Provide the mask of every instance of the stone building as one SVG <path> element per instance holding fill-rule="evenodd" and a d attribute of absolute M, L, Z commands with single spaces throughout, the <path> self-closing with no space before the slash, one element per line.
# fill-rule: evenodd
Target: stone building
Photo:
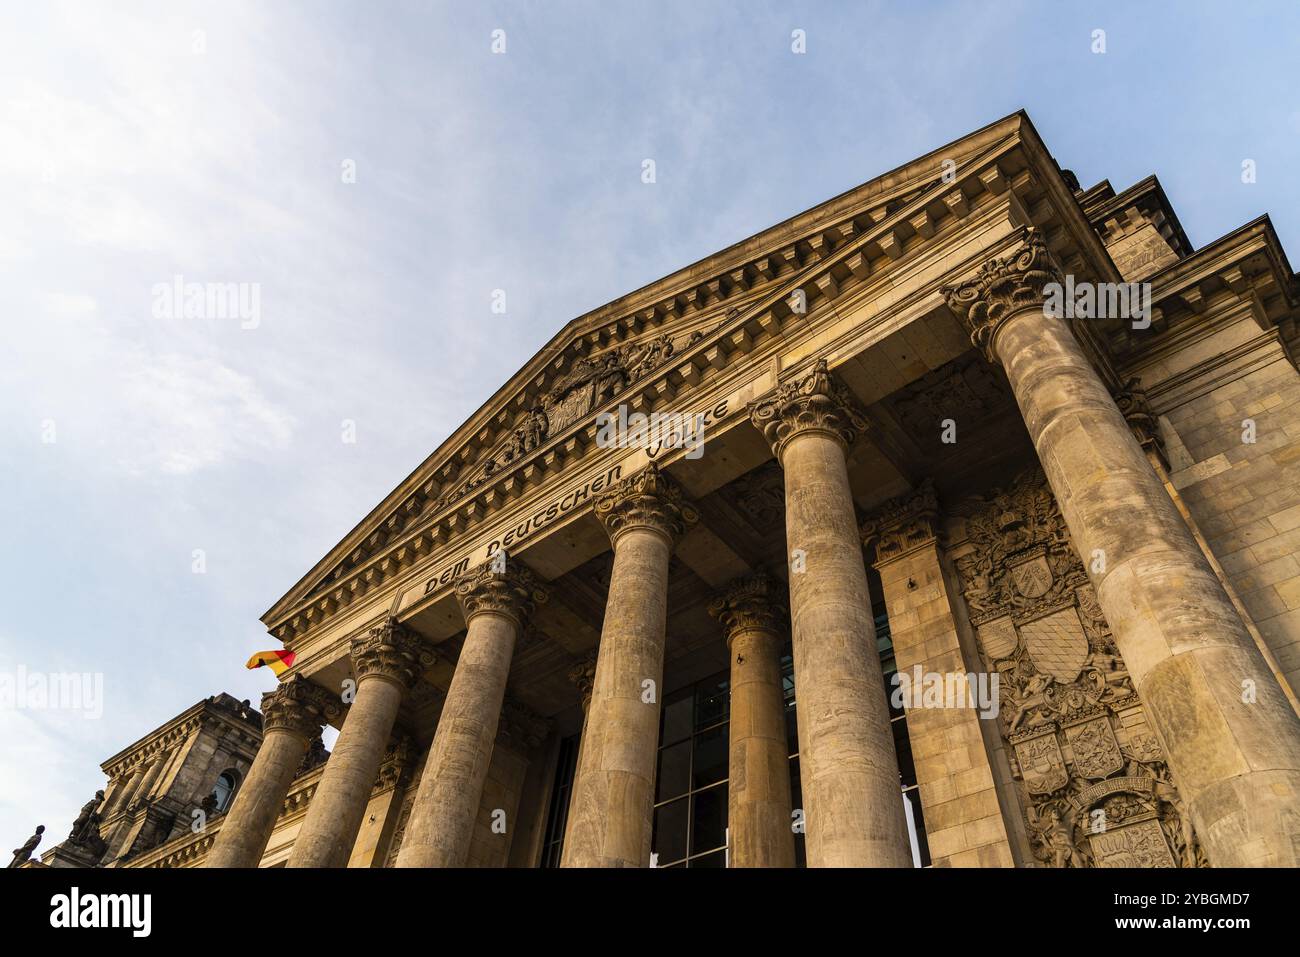
<path fill-rule="evenodd" d="M 1300 859 L 1300 569 L 1300 286 L 1266 216 L 1194 250 L 1154 176 L 1117 193 L 1107 181 L 1083 190 L 1019 112 L 572 321 L 264 615 L 270 633 L 298 655 L 286 681 L 264 699 L 260 750 L 228 749 L 237 778 L 233 804 L 197 835 L 179 826 L 132 864 L 234 866 L 1296 866 Z M 163 833 L 168 819 L 131 804 L 142 758 L 123 752 L 116 767 L 126 815 L 105 840 L 120 850 Z M 302 776 L 302 758 L 324 723 L 341 727 L 329 760 Z"/>

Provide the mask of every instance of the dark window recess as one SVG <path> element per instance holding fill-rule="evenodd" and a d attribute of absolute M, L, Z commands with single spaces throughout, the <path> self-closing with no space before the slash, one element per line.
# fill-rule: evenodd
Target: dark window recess
<path fill-rule="evenodd" d="M 580 735 L 575 735 L 561 740 L 555 782 L 552 792 L 552 798 L 549 810 L 543 847 L 541 866 L 555 868 L 560 866 L 564 835 L 566 830 L 570 796 L 575 772 Z"/>

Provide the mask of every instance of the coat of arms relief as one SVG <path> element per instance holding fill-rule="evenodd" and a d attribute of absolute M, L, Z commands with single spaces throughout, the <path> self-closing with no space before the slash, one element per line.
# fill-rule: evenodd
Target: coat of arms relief
<path fill-rule="evenodd" d="M 999 674 L 1003 695 L 998 720 L 1009 748 L 1033 851 L 1043 865 L 1061 867 L 1205 867 L 1205 860 L 1160 745 L 1146 721 L 1143 708 L 1042 471 L 1035 467 L 989 497 L 968 500 L 953 511 L 966 517 L 967 544 L 957 551 L 956 564 L 982 656 Z"/>

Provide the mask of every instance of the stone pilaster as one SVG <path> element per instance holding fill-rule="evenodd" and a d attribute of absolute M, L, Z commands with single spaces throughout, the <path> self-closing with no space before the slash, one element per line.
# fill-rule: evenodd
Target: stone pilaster
<path fill-rule="evenodd" d="M 988 358 L 1003 365 L 1045 472 L 1150 721 L 1164 745 L 1166 756 L 1210 861 L 1217 866 L 1294 866 L 1300 863 L 1295 821 L 1300 792 L 1300 721 L 1103 382 L 1064 320 L 1047 314 L 1043 287 L 1064 280 L 1039 233 L 1026 229 L 1021 247 L 1005 257 L 986 262 L 973 280 L 945 290 L 949 304 Z"/>
<path fill-rule="evenodd" d="M 752 422 L 763 432 L 784 470 L 787 543 L 790 555 L 790 604 L 808 864 L 812 866 L 911 866 L 899 777 L 874 630 L 870 600 L 846 462 L 846 449 L 866 424 L 852 397 L 831 377 L 824 360 L 806 374 L 780 385 L 771 395 L 749 405 Z"/>
<path fill-rule="evenodd" d="M 261 707 L 263 719 L 263 740 L 247 776 L 237 792 L 205 861 L 205 867 L 257 867 L 274 827 L 291 783 L 301 765 L 311 740 L 319 735 L 324 724 L 339 717 L 342 709 L 338 699 L 298 674 L 287 678 L 275 691 L 263 695 Z"/>
<path fill-rule="evenodd" d="M 699 518 L 693 506 L 686 502 L 679 487 L 653 465 L 624 480 L 597 500 L 595 510 L 613 541 L 614 559 L 587 723 L 574 783 L 562 862 L 565 867 L 644 867 L 649 865 L 654 786 L 666 632 L 668 569 L 674 543 Z"/>
<path fill-rule="evenodd" d="M 904 696 L 907 729 L 933 866 L 1014 866 L 1016 859 L 1006 821 L 1017 819 L 1006 760 L 994 761 L 1002 747 L 995 724 L 983 720 L 971 699 L 941 700 L 927 707 L 918 694 Z M 865 549 L 874 555 L 884 594 L 901 690 L 920 691 L 917 681 L 941 679 L 948 686 L 975 692 L 979 685 L 965 685 L 965 676 L 978 677 L 981 668 L 971 635 L 958 624 L 959 590 L 938 539 L 939 507 L 933 486 L 927 482 L 915 491 L 882 505 L 860 528 Z"/>
<path fill-rule="evenodd" d="M 730 867 L 794 867 L 795 860 L 789 756 L 786 732 L 780 654 L 787 628 L 785 604 L 777 586 L 762 576 L 739 581 L 709 607 L 710 614 L 719 620 L 730 655 L 729 804 Z"/>
<path fill-rule="evenodd" d="M 348 862 L 390 738 L 402 698 L 433 661 L 433 654 L 414 634 L 392 618 L 352 640 L 351 653 L 356 683 L 355 696 L 294 844 L 288 867 L 343 867 Z"/>
<path fill-rule="evenodd" d="M 483 786 L 467 860 L 467 866 L 481 868 L 499 868 L 507 866 L 520 829 L 520 806 L 531 757 L 548 734 L 548 722 L 522 705 L 507 698 L 503 706 L 495 744 Z"/>
<path fill-rule="evenodd" d="M 455 581 L 455 592 L 469 627 L 435 734 L 397 860 L 398 867 L 460 867 L 466 864 L 503 704 L 511 657 L 524 620 L 549 595 L 521 562 L 503 557 L 501 561 L 491 560 Z"/>

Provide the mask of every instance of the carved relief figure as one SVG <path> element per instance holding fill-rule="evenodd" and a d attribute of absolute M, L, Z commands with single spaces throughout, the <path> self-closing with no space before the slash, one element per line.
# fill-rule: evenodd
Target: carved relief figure
<path fill-rule="evenodd" d="M 460 476 L 453 488 L 443 494 L 434 505 L 438 509 L 459 500 L 575 422 L 600 410 L 629 385 L 647 375 L 707 335 L 706 330 L 696 330 L 677 341 L 667 334 L 628 344 L 596 355 L 579 358 L 523 416 L 508 435 Z"/>

